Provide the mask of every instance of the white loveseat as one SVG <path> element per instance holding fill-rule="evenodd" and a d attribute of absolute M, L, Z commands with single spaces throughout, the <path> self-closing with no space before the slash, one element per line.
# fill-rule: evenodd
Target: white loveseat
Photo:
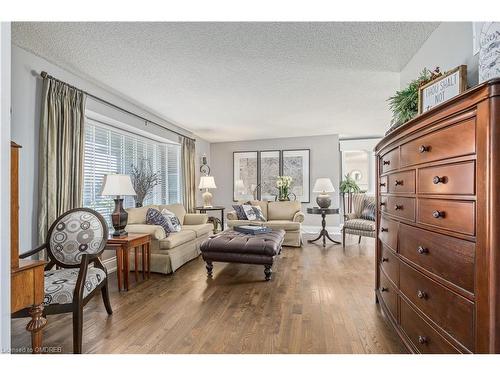
<path fill-rule="evenodd" d="M 131 233 L 146 233 L 151 235 L 151 271 L 159 273 L 168 274 L 174 272 L 184 264 L 195 258 L 200 254 L 199 247 L 200 243 L 211 235 L 213 231 L 213 224 L 207 224 L 208 216 L 205 214 L 188 214 L 182 204 L 174 204 L 172 205 L 151 205 L 138 208 L 130 208 L 125 210 L 128 212 L 128 224 L 125 230 Z M 167 235 L 162 227 L 157 225 L 150 225 L 146 224 L 146 213 L 149 208 L 155 208 L 161 211 L 166 208 L 175 214 L 179 219 L 182 225 L 181 231 Z"/>

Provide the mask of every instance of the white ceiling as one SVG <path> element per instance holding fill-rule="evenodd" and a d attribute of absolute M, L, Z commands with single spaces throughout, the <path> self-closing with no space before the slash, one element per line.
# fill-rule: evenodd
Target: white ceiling
<path fill-rule="evenodd" d="M 436 27 L 437 23 L 232 23 L 14 23 L 12 29 L 13 42 L 76 74 L 113 89 L 134 102 L 212 142 L 235 140 L 330 134 L 352 136 L 382 134 L 391 118 L 386 100 L 399 86 L 399 73 Z"/>

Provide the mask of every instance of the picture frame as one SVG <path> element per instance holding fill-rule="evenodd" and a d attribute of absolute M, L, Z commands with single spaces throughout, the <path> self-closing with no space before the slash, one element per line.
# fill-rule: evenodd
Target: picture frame
<path fill-rule="evenodd" d="M 467 88 L 467 65 L 460 65 L 432 81 L 420 87 L 418 93 L 418 114 L 424 113 L 431 109 L 464 92 Z"/>
<path fill-rule="evenodd" d="M 262 151 L 259 151 L 259 169 L 258 192 L 258 200 L 273 200 L 276 193 L 278 191 L 276 187 L 276 180 L 278 176 L 282 174 L 282 155 L 281 150 L 266 150 Z"/>
<path fill-rule="evenodd" d="M 258 186 L 259 174 L 260 173 L 259 166 L 259 155 L 258 151 L 237 151 L 233 153 L 233 201 L 236 202 L 242 200 L 253 200 L 255 192 Z"/>
<path fill-rule="evenodd" d="M 282 150 L 282 175 L 292 176 L 292 184 L 291 193 L 295 194 L 298 202 L 305 203 L 310 203 L 310 149 L 293 149 L 289 150 Z"/>

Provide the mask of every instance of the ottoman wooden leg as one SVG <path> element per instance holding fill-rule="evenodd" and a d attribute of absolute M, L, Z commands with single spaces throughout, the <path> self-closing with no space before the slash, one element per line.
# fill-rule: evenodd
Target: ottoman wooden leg
<path fill-rule="evenodd" d="M 264 269 L 265 276 L 265 280 L 268 281 L 271 279 L 272 271 L 272 265 L 268 265 L 270 264 L 266 265 L 265 266 L 265 271 Z"/>
<path fill-rule="evenodd" d="M 210 261 L 206 261 L 207 276 L 211 278 L 213 275 L 213 263 Z"/>

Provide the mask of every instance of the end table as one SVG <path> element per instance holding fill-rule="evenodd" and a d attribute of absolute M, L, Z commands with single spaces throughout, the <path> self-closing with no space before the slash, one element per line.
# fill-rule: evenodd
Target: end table
<path fill-rule="evenodd" d="M 207 211 L 220 211 L 220 219 L 212 216 L 209 217 L 209 222 L 213 223 L 214 229 L 214 233 L 218 233 L 217 228 L 220 223 L 221 229 L 222 232 L 224 229 L 224 212 L 225 208 L 224 206 L 220 206 L 206 207 L 201 206 L 199 207 L 195 207 L 195 210 L 200 212 L 201 213 L 207 213 Z"/>
<path fill-rule="evenodd" d="M 339 208 L 325 208 L 313 207 L 311 208 L 307 208 L 307 214 L 316 214 L 321 215 L 322 219 L 322 228 L 317 238 L 307 241 L 311 243 L 315 242 L 322 238 L 323 242 L 323 247 L 327 246 L 326 245 L 326 239 L 327 239 L 336 244 L 340 244 L 342 243 L 331 238 L 326 228 L 326 215 L 339 214 Z"/>
<path fill-rule="evenodd" d="M 150 260 L 151 256 L 150 249 L 150 234 L 134 233 L 128 233 L 128 235 L 121 237 L 114 237 L 110 235 L 107 242 L 106 249 L 116 250 L 117 268 L 118 290 L 122 291 L 122 272 L 123 274 L 124 288 L 127 292 L 129 289 L 129 250 L 134 248 L 134 263 L 135 281 L 138 282 L 138 248 L 141 247 L 141 253 L 142 276 L 143 280 L 150 277 Z"/>

